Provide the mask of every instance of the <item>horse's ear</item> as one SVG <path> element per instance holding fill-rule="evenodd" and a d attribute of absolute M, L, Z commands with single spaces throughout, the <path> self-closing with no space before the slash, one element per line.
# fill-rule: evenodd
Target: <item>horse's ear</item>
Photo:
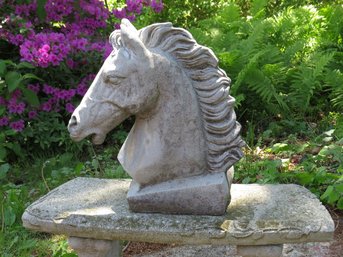
<path fill-rule="evenodd" d="M 124 46 L 125 47 L 134 52 L 134 54 L 140 57 L 144 57 L 148 55 L 148 50 L 144 45 L 142 41 L 140 40 L 137 29 L 132 25 L 130 21 L 126 19 L 122 19 L 121 26 L 121 39 Z"/>

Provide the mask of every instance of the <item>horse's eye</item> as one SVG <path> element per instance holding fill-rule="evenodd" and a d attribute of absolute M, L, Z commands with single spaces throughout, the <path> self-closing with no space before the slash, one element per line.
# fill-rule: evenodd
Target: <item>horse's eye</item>
<path fill-rule="evenodd" d="M 104 74 L 104 79 L 105 83 L 106 83 L 110 85 L 119 85 L 125 77 L 123 76 L 110 74 L 108 75 Z"/>

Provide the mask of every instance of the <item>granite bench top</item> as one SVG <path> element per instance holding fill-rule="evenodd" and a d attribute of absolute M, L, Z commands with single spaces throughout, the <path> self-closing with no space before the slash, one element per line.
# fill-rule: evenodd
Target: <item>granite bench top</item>
<path fill-rule="evenodd" d="M 207 216 L 151 214 L 134 213 L 130 211 L 126 200 L 126 196 L 131 180 L 118 180 L 87 178 L 77 178 L 60 186 L 38 200 L 28 207 L 22 217 L 23 225 L 27 228 L 39 231 L 57 234 L 98 239 L 139 241 L 159 243 L 225 245 L 229 244 L 240 245 L 258 245 L 326 241 L 332 240 L 334 229 L 334 224 L 331 216 L 315 195 L 302 186 L 291 184 L 269 185 L 247 184 L 233 184 L 231 190 L 232 199 L 225 215 L 221 216 Z"/>

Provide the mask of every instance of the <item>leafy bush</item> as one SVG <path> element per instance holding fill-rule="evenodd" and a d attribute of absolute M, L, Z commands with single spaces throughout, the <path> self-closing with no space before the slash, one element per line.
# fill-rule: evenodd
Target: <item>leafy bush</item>
<path fill-rule="evenodd" d="M 107 1 L 91 0 L 72 1 L 67 0 L 21 1 L 0 1 L 0 47 L 1 51 L 0 62 L 0 140 L 3 146 L 0 150 L 0 160 L 7 160 L 13 157 L 27 157 L 36 152 L 56 149 L 75 150 L 80 146 L 72 147 L 65 126 L 66 122 L 90 84 L 104 59 L 111 52 L 112 48 L 107 39 L 112 30 L 119 27 L 119 19 L 126 17 L 134 22 L 139 15 L 143 15 L 148 11 L 160 13 L 163 7 L 162 1 L 156 1 L 128 0 L 120 4 L 112 4 L 112 10 L 108 9 Z"/>
<path fill-rule="evenodd" d="M 213 17 L 218 11 L 224 5 L 226 1 L 222 0 L 209 0 L 195 1 L 173 0 L 163 0 L 164 7 L 163 12 L 159 13 L 151 13 L 147 16 L 141 16 L 138 22 L 141 26 L 145 26 L 155 22 L 172 22 L 174 26 L 177 26 L 188 29 L 194 26 L 197 26 L 198 22 L 205 19 Z"/>
<path fill-rule="evenodd" d="M 295 135 L 288 135 L 287 139 L 281 142 L 273 143 L 268 147 L 264 139 L 269 138 L 269 133 L 265 133 L 254 148 L 246 151 L 246 156 L 237 164 L 235 172 L 235 181 L 243 183 L 295 183 L 303 185 L 309 189 L 320 198 L 323 202 L 339 209 L 343 210 L 343 115 L 336 113 L 329 114 L 330 122 L 324 121 L 328 130 L 316 136 L 312 135 L 312 140 L 308 141 L 300 141 Z"/>
<path fill-rule="evenodd" d="M 343 111 L 342 87 L 343 81 L 342 60 L 343 38 L 342 40 L 343 23 L 341 18 L 343 14 L 343 8 L 339 3 L 322 4 L 316 7 L 311 5 L 288 8 L 284 9 L 272 16 L 267 16 L 267 1 L 255 0 L 249 7 L 249 16 L 241 16 L 241 7 L 231 2 L 217 14 L 215 18 L 199 22 L 192 32 L 199 42 L 209 46 L 214 49 L 220 60 L 220 64 L 232 79 L 231 93 L 236 97 L 241 114 L 239 118 L 244 125 L 247 119 L 264 128 L 272 121 L 288 119 L 314 121 L 330 110 Z"/>

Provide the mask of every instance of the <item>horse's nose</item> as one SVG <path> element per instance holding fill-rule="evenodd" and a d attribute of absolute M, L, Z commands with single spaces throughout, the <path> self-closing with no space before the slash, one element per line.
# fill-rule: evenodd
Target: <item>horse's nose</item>
<path fill-rule="evenodd" d="M 72 115 L 69 121 L 68 128 L 68 129 L 70 133 L 73 129 L 74 128 L 78 125 L 78 121 L 75 115 Z"/>

